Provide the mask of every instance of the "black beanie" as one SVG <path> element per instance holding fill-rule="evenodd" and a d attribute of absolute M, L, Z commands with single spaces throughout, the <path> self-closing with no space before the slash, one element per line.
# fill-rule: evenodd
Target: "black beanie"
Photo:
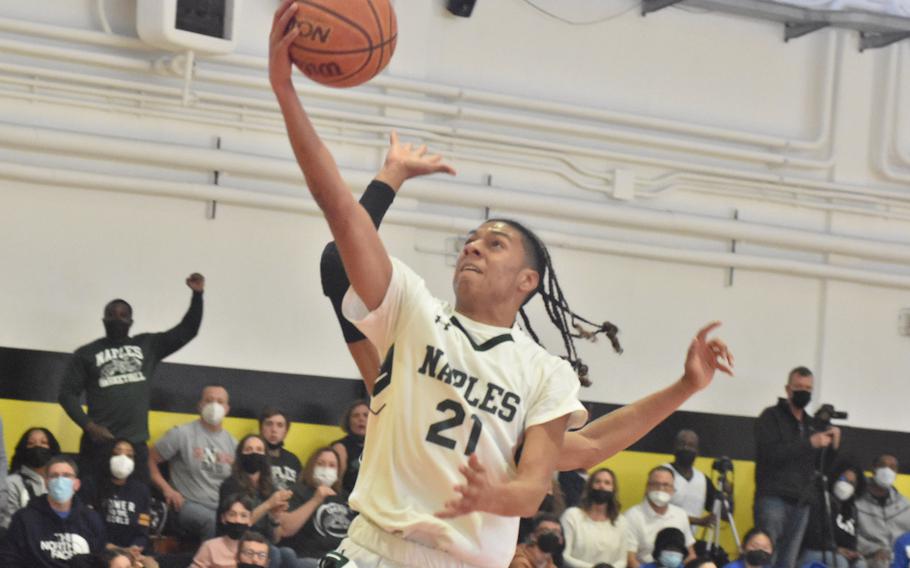
<path fill-rule="evenodd" d="M 663 529 L 656 534 L 653 556 L 656 558 L 662 550 L 675 550 L 685 554 L 687 551 L 684 534 L 678 528 L 669 527 Z"/>

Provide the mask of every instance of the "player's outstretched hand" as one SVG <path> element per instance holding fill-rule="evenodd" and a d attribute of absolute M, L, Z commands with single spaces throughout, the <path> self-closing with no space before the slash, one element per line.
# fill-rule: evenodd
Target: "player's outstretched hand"
<path fill-rule="evenodd" d="M 413 144 L 400 142 L 397 132 L 393 130 L 390 134 L 390 145 L 383 165 L 376 178 L 388 184 L 396 193 L 403 183 L 410 178 L 437 173 L 444 173 L 455 176 L 455 169 L 444 161 L 440 154 L 428 154 L 427 145 L 422 145 L 415 148 Z"/>
<path fill-rule="evenodd" d="M 203 292 L 205 287 L 205 278 L 202 274 L 198 273 L 192 273 L 186 280 L 187 286 L 191 288 L 195 292 Z"/>
<path fill-rule="evenodd" d="M 486 470 L 480 463 L 476 454 L 471 454 L 467 465 L 463 465 L 458 469 L 466 479 L 466 483 L 454 487 L 455 491 L 460 495 L 444 504 L 444 510 L 435 514 L 440 518 L 452 518 L 478 511 L 484 510 L 483 504 L 489 504 L 495 496 L 495 488 L 488 475 Z"/>
<path fill-rule="evenodd" d="M 685 372 L 682 380 L 696 391 L 706 388 L 712 382 L 716 369 L 729 375 L 733 376 L 734 357 L 724 342 L 717 338 L 708 338 L 709 333 L 721 325 L 721 322 L 715 321 L 699 330 L 689 347 L 685 364 Z"/>
<path fill-rule="evenodd" d="M 287 28 L 297 9 L 297 4 L 295 0 L 283 0 L 274 14 L 272 27 L 269 39 L 269 79 L 273 88 L 287 83 L 291 81 L 292 66 L 289 51 L 289 47 L 299 33 L 299 29 L 297 25 Z"/>

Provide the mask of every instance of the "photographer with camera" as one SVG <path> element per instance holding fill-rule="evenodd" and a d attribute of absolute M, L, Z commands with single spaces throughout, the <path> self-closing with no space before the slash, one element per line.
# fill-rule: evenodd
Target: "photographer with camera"
<path fill-rule="evenodd" d="M 714 515 L 710 512 L 714 501 L 716 490 L 710 478 L 694 467 L 694 462 L 699 452 L 699 437 L 693 430 L 683 429 L 677 434 L 674 445 L 674 461 L 666 465 L 674 470 L 675 474 L 674 480 L 675 492 L 671 500 L 671 504 L 677 505 L 685 511 L 689 518 L 689 522 L 694 534 L 696 526 L 701 527 L 711 526 L 715 521 Z"/>
<path fill-rule="evenodd" d="M 797 367 L 790 372 L 785 390 L 787 398 L 778 400 L 777 405 L 764 409 L 756 423 L 756 490 L 754 514 L 755 525 L 764 529 L 772 539 L 775 552 L 775 566 L 790 568 L 796 565 L 803 538 L 808 522 L 811 505 L 820 497 L 816 480 L 816 471 L 823 471 L 833 460 L 840 443 L 841 432 L 838 427 L 830 425 L 830 416 L 827 423 L 814 422 L 805 409 L 811 399 L 814 377 L 807 367 Z"/>

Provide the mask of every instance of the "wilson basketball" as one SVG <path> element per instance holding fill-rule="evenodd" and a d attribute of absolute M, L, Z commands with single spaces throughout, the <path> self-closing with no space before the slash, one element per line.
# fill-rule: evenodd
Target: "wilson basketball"
<path fill-rule="evenodd" d="M 296 22 L 291 23 L 299 28 L 299 33 L 290 49 L 291 56 L 296 66 L 309 78 L 324 85 L 335 87 L 352 87 L 366 82 L 382 71 L 390 61 L 395 49 L 397 37 L 397 25 L 395 13 L 388 0 L 297 0 Z"/>

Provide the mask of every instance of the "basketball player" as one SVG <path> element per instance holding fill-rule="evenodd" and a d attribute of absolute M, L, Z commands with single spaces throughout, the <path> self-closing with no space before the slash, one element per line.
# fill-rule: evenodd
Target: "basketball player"
<path fill-rule="evenodd" d="M 454 309 L 430 295 L 421 279 L 402 263 L 389 258 L 370 218 L 346 188 L 333 159 L 307 117 L 293 87 L 288 49 L 298 32 L 286 28 L 297 6 L 285 0 L 276 12 L 270 39 L 270 81 L 284 116 L 293 150 L 312 194 L 328 222 L 351 284 L 343 305 L 344 316 L 355 323 L 385 360 L 372 389 L 372 412 L 359 482 L 349 501 L 360 512 L 340 550 L 361 568 L 384 566 L 445 567 L 453 566 L 506 567 L 514 550 L 519 516 L 533 514 L 549 487 L 567 428 L 582 425 L 587 415 L 577 398 L 579 379 L 570 363 L 547 353 L 525 334 L 511 331 L 522 304 L 554 279 L 545 248 L 532 233 L 515 221 L 491 220 L 473 232 L 460 257 L 453 281 L 456 298 Z M 417 164 L 423 173 L 454 173 L 450 167 L 417 151 Z M 400 186 L 408 173 L 392 167 L 387 185 Z M 715 342 L 714 365 L 723 353 Z M 457 485 L 463 475 L 468 479 L 467 485 Z"/>

